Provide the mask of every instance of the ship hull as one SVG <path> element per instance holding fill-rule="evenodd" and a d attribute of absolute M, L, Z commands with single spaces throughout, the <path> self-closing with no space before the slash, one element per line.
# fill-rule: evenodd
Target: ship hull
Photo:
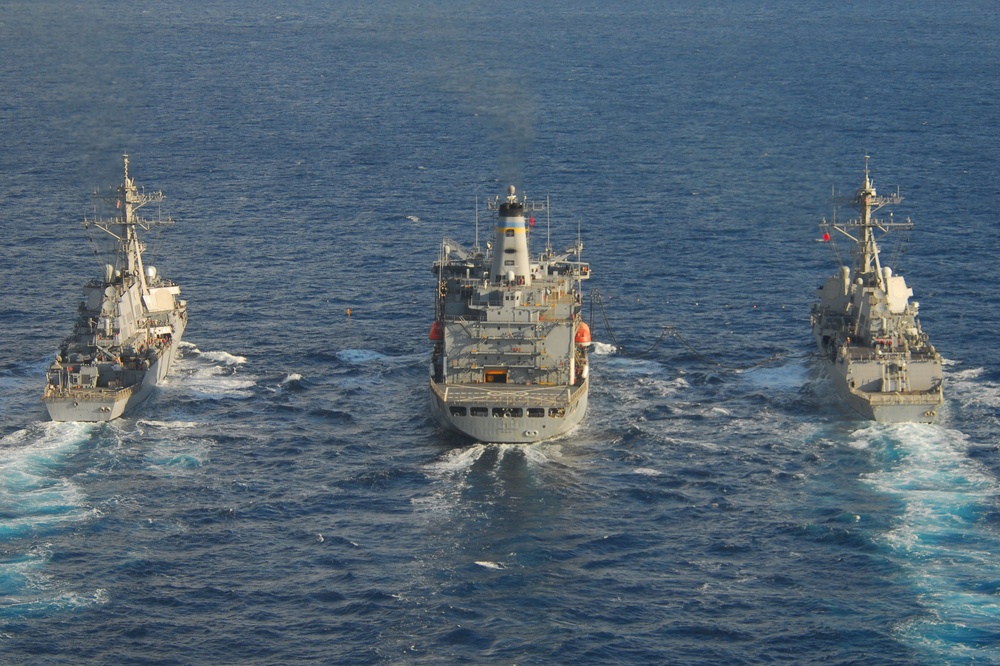
<path fill-rule="evenodd" d="M 919 325 L 919 303 L 909 301 L 913 293 L 903 276 L 894 275 L 892 269 L 880 261 L 879 241 L 893 229 L 911 229 L 912 223 L 875 218 L 874 213 L 884 207 L 902 202 L 899 192 L 888 196 L 878 196 L 871 180 L 866 156 L 864 183 L 850 200 L 838 200 L 856 208 L 860 216 L 843 222 L 822 223 L 824 241 L 831 241 L 830 231 L 835 231 L 853 241 L 853 265 L 843 265 L 817 289 L 818 302 L 813 306 L 810 318 L 816 343 L 836 390 L 849 406 L 865 418 L 884 423 L 933 423 L 943 402 L 943 360 Z"/>
<path fill-rule="evenodd" d="M 108 254 L 102 277 L 85 283 L 72 335 L 64 340 L 47 372 L 42 398 L 51 419 L 55 421 L 105 422 L 118 418 L 145 400 L 170 371 L 185 329 L 187 320 L 186 303 L 179 298 L 180 286 L 159 277 L 156 268 L 143 262 L 144 243 L 139 239 L 137 228 L 149 229 L 153 224 L 173 224 L 171 219 L 144 220 L 137 213 L 145 204 L 162 202 L 164 193 L 140 191 L 129 174 L 128 154 L 123 156 L 123 181 L 114 193 L 94 195 L 115 209 L 114 217 L 84 219 L 84 226 L 97 228 L 115 239 L 113 252 Z"/>
<path fill-rule="evenodd" d="M 170 344 L 165 347 L 160 356 L 145 373 L 141 382 L 119 389 L 92 388 L 84 389 L 71 389 L 60 392 L 49 386 L 43 396 L 43 400 L 52 421 L 100 422 L 111 421 L 124 415 L 147 399 L 156 387 L 170 371 L 176 356 L 184 330 L 184 318 L 179 318 L 174 326 L 175 334 Z"/>
<path fill-rule="evenodd" d="M 847 354 L 843 354 L 834 362 L 825 363 L 837 392 L 852 409 L 867 419 L 882 423 L 933 423 L 943 402 L 942 373 L 940 361 L 909 359 L 906 364 L 911 386 L 917 389 L 881 391 L 884 361 L 866 360 L 854 360 L 850 349 Z"/>
<path fill-rule="evenodd" d="M 580 385 L 560 388 L 517 385 L 447 385 L 430 380 L 430 408 L 435 420 L 443 427 L 481 442 L 494 443 L 533 443 L 557 437 L 570 431 L 582 421 L 587 409 L 589 384 L 585 378 Z"/>
<path fill-rule="evenodd" d="M 588 399 L 590 329 L 581 316 L 582 282 L 591 276 L 589 264 L 581 260 L 582 242 L 557 255 L 550 247 L 532 259 L 528 240 L 537 213 L 549 210 L 547 205 L 516 198 L 512 185 L 504 202 L 498 197 L 487 207 L 497 213 L 493 239 L 484 253 L 477 246 L 469 250 L 446 238 L 432 270 L 437 277 L 435 318 L 428 336 L 433 345 L 429 370 L 430 408 L 435 420 L 444 427 L 480 442 L 528 444 L 560 436 L 575 428 L 585 416 Z"/>
<path fill-rule="evenodd" d="M 63 394 L 44 395 L 43 400 L 52 421 L 102 422 L 113 420 L 122 416 L 129 410 L 144 401 L 156 385 L 156 381 L 147 381 L 153 374 L 152 366 L 142 383 L 116 390 L 97 389 L 75 390 L 71 389 Z"/>

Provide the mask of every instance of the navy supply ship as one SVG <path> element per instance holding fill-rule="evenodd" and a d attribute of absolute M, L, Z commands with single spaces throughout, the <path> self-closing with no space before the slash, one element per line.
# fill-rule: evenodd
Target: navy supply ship
<path fill-rule="evenodd" d="M 107 234 L 115 245 L 101 277 L 86 284 L 73 334 L 63 341 L 56 358 L 47 371 L 47 382 L 42 399 L 54 421 L 107 421 L 117 418 L 145 399 L 170 370 L 187 323 L 186 302 L 180 299 L 180 287 L 158 276 L 155 266 L 143 266 L 142 255 L 146 245 L 138 238 L 137 229 L 149 230 L 153 225 L 172 224 L 171 219 L 149 221 L 138 216 L 137 211 L 147 204 L 161 202 L 164 197 L 162 192 L 145 193 L 138 190 L 129 174 L 129 159 L 124 155 L 124 183 L 106 196 L 94 195 L 118 209 L 113 219 L 85 219 L 84 226 Z"/>
<path fill-rule="evenodd" d="M 476 244 L 470 251 L 451 241 L 443 241 L 440 257 L 432 266 L 437 279 L 436 316 L 429 335 L 433 344 L 430 385 L 431 410 L 439 424 L 485 443 L 530 443 L 561 435 L 577 425 L 585 415 L 588 399 L 588 348 L 591 343 L 590 330 L 581 318 L 581 281 L 591 277 L 589 265 L 581 261 L 582 242 L 561 254 L 554 254 L 549 246 L 534 260 L 529 253 L 529 234 L 534 223 L 533 212 L 548 211 L 547 204 L 518 200 L 512 185 L 505 200 L 498 197 L 487 206 L 497 214 L 494 238 L 483 254 L 478 245 L 478 220 Z"/>
<path fill-rule="evenodd" d="M 818 290 L 819 301 L 812 307 L 811 322 L 817 344 L 837 390 L 854 409 L 867 418 L 880 422 L 933 422 L 943 399 L 942 359 L 921 329 L 918 317 L 919 303 L 909 301 L 912 294 L 903 277 L 893 275 L 892 270 L 881 263 L 875 233 L 884 235 L 894 230 L 912 228 L 912 223 L 875 218 L 874 213 L 883 207 L 900 203 L 903 199 L 898 193 L 887 196 L 878 196 L 870 178 L 866 159 L 864 184 L 847 203 L 856 208 L 861 215 L 844 223 L 822 221 L 823 240 L 830 241 L 830 231 L 846 236 L 853 244 L 853 267 L 844 266 Z"/>

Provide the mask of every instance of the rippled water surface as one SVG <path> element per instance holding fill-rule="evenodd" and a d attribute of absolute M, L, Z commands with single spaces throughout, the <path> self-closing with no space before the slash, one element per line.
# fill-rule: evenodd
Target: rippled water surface
<path fill-rule="evenodd" d="M 282 2 L 121 4 L 0 2 L 0 226 L 3 232 L 0 311 L 0 661 L 15 663 L 363 663 L 1000 664 L 1000 513 L 997 225 L 999 17 L 982 1 L 848 3 L 814 8 L 791 2 L 413 3 Z M 582 238 L 601 298 L 585 305 L 595 337 L 590 410 L 581 428 L 558 440 L 527 446 L 473 444 L 441 431 L 427 418 L 426 385 L 434 280 L 430 270 L 442 235 L 471 243 L 479 204 L 511 184 L 552 204 L 551 239 L 558 248 Z M 922 324 L 946 359 L 946 403 L 937 424 L 888 426 L 860 421 L 839 402 L 817 367 L 807 317 L 816 286 L 837 268 L 828 246 L 814 242 L 832 192 L 851 193 L 861 182 L 866 154 L 879 191 L 900 190 L 915 228 L 893 263 L 921 302 Z M 124 151 L 139 184 L 165 191 L 174 226 L 148 234 L 148 261 L 182 286 L 191 317 L 176 370 L 145 405 L 111 424 L 48 423 L 40 398 L 46 365 L 71 327 L 81 286 L 101 270 L 84 219 L 94 188 L 117 184 Z"/>

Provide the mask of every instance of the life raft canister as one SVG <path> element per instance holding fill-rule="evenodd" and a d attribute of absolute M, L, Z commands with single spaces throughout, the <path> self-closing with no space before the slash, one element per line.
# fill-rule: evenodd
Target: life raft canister
<path fill-rule="evenodd" d="M 575 343 L 585 347 L 589 346 L 592 342 L 590 328 L 585 322 L 581 322 L 578 327 L 575 337 Z"/>
<path fill-rule="evenodd" d="M 440 321 L 436 320 L 433 323 L 430 329 L 429 340 L 434 341 L 441 341 L 444 339 L 443 328 Z"/>

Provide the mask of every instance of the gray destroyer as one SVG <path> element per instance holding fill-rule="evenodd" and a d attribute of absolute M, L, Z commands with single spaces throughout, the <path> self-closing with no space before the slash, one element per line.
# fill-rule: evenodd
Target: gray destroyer
<path fill-rule="evenodd" d="M 530 257 L 529 242 L 535 212 L 548 211 L 548 205 L 517 198 L 512 185 L 505 200 L 498 197 L 487 206 L 496 213 L 494 237 L 484 253 L 478 245 L 478 220 L 476 245 L 470 250 L 446 239 L 432 268 L 437 279 L 434 322 L 429 335 L 433 348 L 430 370 L 430 399 L 433 416 L 443 426 L 482 442 L 529 443 L 559 436 L 580 423 L 587 409 L 589 383 L 588 348 L 591 343 L 590 329 L 581 317 L 581 281 L 591 278 L 590 266 L 581 260 L 582 242 L 560 254 L 554 254 L 549 244 L 537 258 Z"/>
<path fill-rule="evenodd" d="M 148 231 L 153 225 L 173 223 L 170 219 L 145 220 L 136 214 L 145 204 L 161 202 L 164 198 L 163 192 L 139 192 L 129 174 L 129 159 L 124 155 L 124 182 L 108 195 L 94 194 L 117 209 L 112 219 L 85 219 L 84 226 L 109 235 L 114 248 L 100 278 L 86 284 L 73 333 L 62 342 L 54 362 L 49 367 L 42 399 L 53 421 L 108 421 L 119 417 L 145 399 L 170 370 L 187 323 L 186 302 L 180 299 L 180 287 L 160 277 L 154 266 L 144 266 L 142 257 L 145 246 L 138 236 L 138 227 Z"/>
<path fill-rule="evenodd" d="M 878 196 L 871 181 L 866 161 L 864 184 L 847 203 L 856 208 L 861 215 L 843 223 L 822 221 L 823 239 L 829 241 L 831 231 L 846 237 L 853 243 L 853 267 L 843 266 L 818 289 L 818 301 L 811 311 L 811 323 L 816 342 L 837 390 L 852 408 L 867 418 L 880 422 L 933 422 L 943 399 L 942 359 L 921 329 L 918 317 L 919 303 L 909 301 L 913 293 L 902 276 L 893 275 L 891 268 L 880 261 L 876 234 L 883 236 L 895 230 L 913 228 L 910 219 L 902 222 L 874 217 L 874 213 L 885 206 L 899 204 L 903 198 L 897 193 L 886 196 Z"/>

